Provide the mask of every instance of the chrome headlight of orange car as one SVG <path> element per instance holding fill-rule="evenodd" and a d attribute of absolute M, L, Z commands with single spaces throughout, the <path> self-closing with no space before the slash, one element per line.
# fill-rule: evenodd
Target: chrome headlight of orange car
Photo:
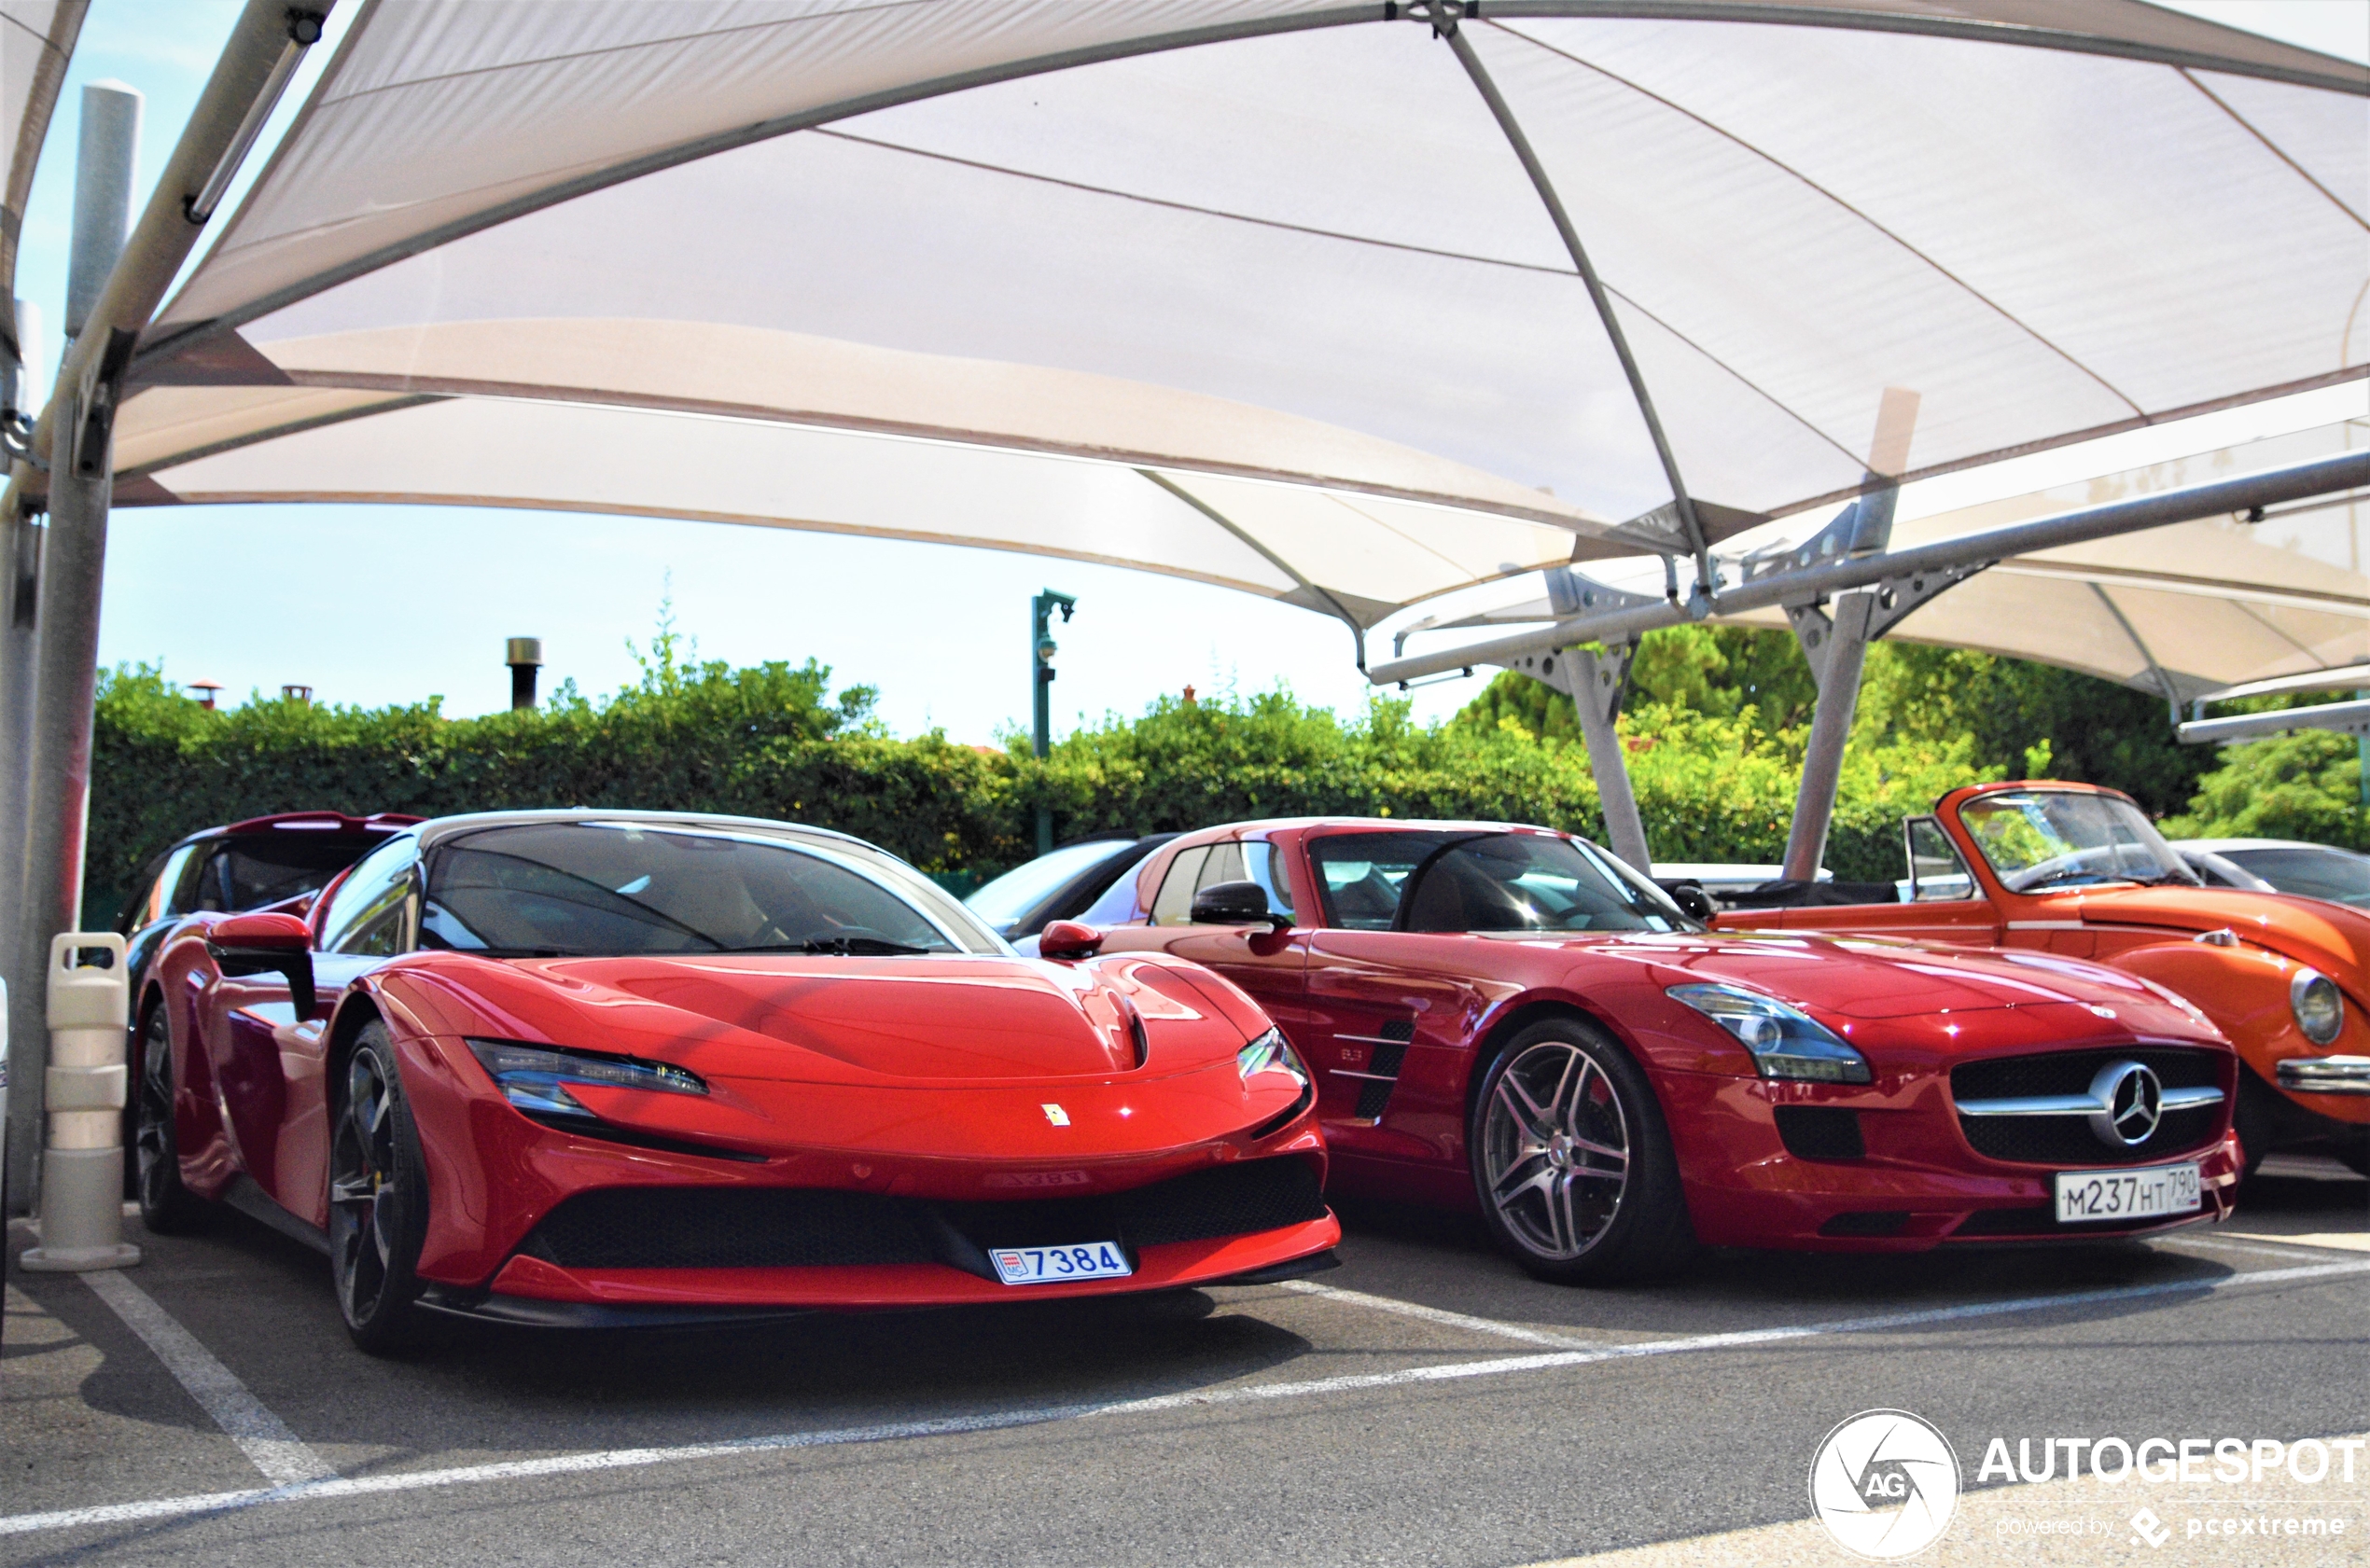
<path fill-rule="evenodd" d="M 474 1038 L 466 1043 L 512 1106 L 530 1116 L 592 1117 L 593 1114 L 566 1090 L 573 1084 L 705 1095 L 708 1086 L 694 1074 L 676 1066 L 630 1058 Z"/>
<path fill-rule="evenodd" d="M 1699 983 L 1669 987 L 1666 994 L 1711 1019 L 1748 1048 L 1764 1077 L 1864 1085 L 1874 1080 L 1868 1062 L 1854 1048 L 1806 1014 L 1761 993 L 1726 984 Z"/>
<path fill-rule="evenodd" d="M 2299 967 L 2290 984 L 2291 1007 L 2300 1031 L 2314 1044 L 2324 1047 L 2333 1043 L 2342 1031 L 2344 1017 L 2344 998 L 2335 984 L 2325 976 L 2309 967 Z"/>

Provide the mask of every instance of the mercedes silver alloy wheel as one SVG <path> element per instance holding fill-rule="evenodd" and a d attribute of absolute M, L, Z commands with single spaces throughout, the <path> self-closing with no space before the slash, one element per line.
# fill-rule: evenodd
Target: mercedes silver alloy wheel
<path fill-rule="evenodd" d="M 1630 1180 L 1632 1133 L 1618 1088 L 1591 1055 L 1575 1044 L 1549 1038 L 1531 1045 L 1508 1063 L 1494 1086 L 1483 1117 L 1483 1172 L 1488 1199 L 1509 1235 L 1543 1260 L 1567 1261 L 1579 1258 L 1600 1242 L 1618 1217 Z"/>

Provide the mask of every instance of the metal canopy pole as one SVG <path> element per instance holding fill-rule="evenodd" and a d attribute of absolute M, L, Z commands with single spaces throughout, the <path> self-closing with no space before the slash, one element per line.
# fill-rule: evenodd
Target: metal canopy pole
<path fill-rule="evenodd" d="M 1555 659 L 1562 679 L 1578 710 L 1610 849 L 1639 873 L 1652 876 L 1652 857 L 1616 722 L 1637 645 L 1634 641 L 1598 654 L 1584 648 L 1567 650 Z"/>
<path fill-rule="evenodd" d="M 1810 605 L 1789 614 L 1817 681 L 1818 696 L 1781 874 L 1787 881 L 1815 881 L 1824 853 L 1840 781 L 1841 763 L 1853 722 L 1878 594 L 1873 590 L 1858 590 L 1834 597 L 1832 616 Z"/>
<path fill-rule="evenodd" d="M 1584 285 L 1622 368 L 1667 479 L 1689 551 L 1695 562 L 1699 590 L 1709 594 L 1716 582 L 1706 536 L 1653 401 L 1608 294 L 1548 174 L 1520 124 L 1459 26 L 1460 8 L 1449 0 L 1433 6 L 1429 16 L 1436 34 L 1445 38 L 1494 117 L 1537 191 Z"/>
<path fill-rule="evenodd" d="M 52 476 L 52 505 L 65 509 L 36 535 L 21 499 L 0 504 L 11 525 L 10 600 L 5 638 L 13 659 L 0 706 L 9 723 L 10 773 L 0 790 L 0 885 L 9 892 L 7 915 L 0 918 L 0 961 L 9 964 L 12 1036 L 25 1056 L 47 1063 L 46 983 L 51 937 L 78 927 L 100 586 L 110 478 L 103 475 L 94 510 L 86 484 L 62 471 Z M 68 340 L 80 339 L 120 256 L 130 226 L 144 98 L 119 82 L 86 84 L 81 92 L 65 312 Z M 40 1146 L 42 1095 L 19 1096 L 24 1125 L 8 1141 L 12 1158 L 31 1173 Z M 8 1189 L 33 1197 L 36 1183 L 11 1173 Z M 80 415 L 68 414 L 64 429 L 78 429 Z M 53 452 L 69 443 L 53 438 Z"/>
<path fill-rule="evenodd" d="M 43 1002 L 50 937 L 77 923 L 82 879 L 96 651 L 107 509 L 112 491 L 112 425 L 126 370 L 139 337 L 213 213 L 206 197 L 218 199 L 335 0 L 318 0 L 293 8 L 283 0 L 248 0 L 171 157 L 58 374 L 54 395 L 12 467 L 0 518 L 15 518 L 48 495 L 49 515 L 37 610 L 35 713 L 24 813 L 17 821 L 0 821 L 0 891 L 13 895 L 20 912 L 18 940 L 6 953 L 17 1081 L 31 1090 L 10 1097 L 10 1202 L 21 1206 L 34 1199 L 26 1160 L 38 1145 L 48 1048 Z"/>

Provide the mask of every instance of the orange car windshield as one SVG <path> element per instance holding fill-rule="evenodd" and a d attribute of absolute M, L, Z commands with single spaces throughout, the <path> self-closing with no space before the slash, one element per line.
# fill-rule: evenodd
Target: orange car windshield
<path fill-rule="evenodd" d="M 2114 797 L 2068 791 L 2014 791 L 1976 797 L 1959 807 L 1960 819 L 2000 880 L 2012 892 L 2025 893 L 2110 882 L 2198 884 L 2196 878 L 2134 805 Z"/>

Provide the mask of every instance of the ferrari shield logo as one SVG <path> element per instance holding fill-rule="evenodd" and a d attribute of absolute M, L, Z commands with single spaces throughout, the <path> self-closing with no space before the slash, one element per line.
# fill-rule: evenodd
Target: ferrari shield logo
<path fill-rule="evenodd" d="M 1048 1103 L 1040 1105 L 1049 1122 L 1055 1127 L 1067 1127 L 1070 1123 L 1070 1119 L 1064 1109 L 1059 1103 Z"/>

